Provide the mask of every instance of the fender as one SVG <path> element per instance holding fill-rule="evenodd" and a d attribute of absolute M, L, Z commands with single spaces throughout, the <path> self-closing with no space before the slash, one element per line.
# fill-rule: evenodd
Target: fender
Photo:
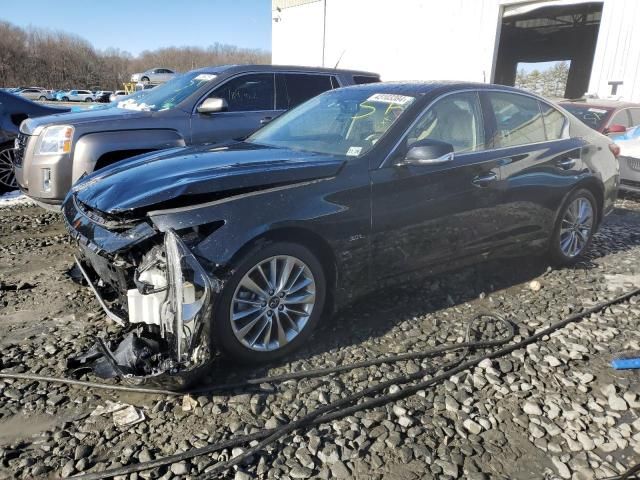
<path fill-rule="evenodd" d="M 166 129 L 141 129 L 93 133 L 84 135 L 77 140 L 74 148 L 72 174 L 72 184 L 76 182 L 84 173 L 93 171 L 99 158 L 108 153 L 126 150 L 157 150 L 175 147 L 182 147 L 187 144 L 184 138 L 178 131 Z"/>

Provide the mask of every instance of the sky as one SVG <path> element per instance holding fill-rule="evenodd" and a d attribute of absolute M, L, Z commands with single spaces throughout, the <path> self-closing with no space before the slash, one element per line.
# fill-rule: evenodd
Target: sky
<path fill-rule="evenodd" d="M 0 20 L 8 21 L 20 27 L 38 27 L 54 30 L 60 30 L 79 35 L 101 50 L 112 47 L 127 51 L 135 55 L 143 51 L 172 46 L 193 46 L 206 47 L 217 42 L 235 45 L 241 47 L 271 50 L 271 0 L 108 0 L 104 2 L 91 2 L 84 0 L 29 0 L 27 9 L 22 2 L 6 1 L 0 10 Z"/>

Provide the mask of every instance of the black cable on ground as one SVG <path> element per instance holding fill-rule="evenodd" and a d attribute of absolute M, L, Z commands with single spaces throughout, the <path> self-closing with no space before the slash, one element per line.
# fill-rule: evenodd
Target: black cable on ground
<path fill-rule="evenodd" d="M 503 356 L 537 341 L 570 323 L 579 321 L 591 314 L 598 313 L 606 308 L 640 294 L 640 287 L 606 302 L 593 306 L 559 321 L 520 341 L 497 350 L 463 361 L 464 355 L 438 368 L 434 367 L 422 370 L 414 374 L 402 376 L 373 386 L 320 408 L 295 421 L 280 427 L 230 439 L 219 443 L 154 460 L 100 472 L 83 474 L 73 477 L 85 480 L 96 480 L 145 470 L 167 465 L 220 450 L 246 444 L 257 439 L 261 442 L 242 454 L 227 461 L 218 463 L 213 469 L 203 475 L 202 478 L 211 478 L 236 465 L 242 463 L 262 449 L 296 429 L 328 422 L 354 413 L 358 411 L 382 405 L 407 397 L 432 386 L 456 374 L 475 366 L 485 359 L 493 359 Z M 463 349 L 467 351 L 503 345 L 512 339 L 514 334 L 513 325 L 504 323 L 510 327 L 510 335 L 504 339 L 475 342 L 466 341 L 462 343 L 437 347 L 438 354 Z M 428 380 L 417 383 L 396 392 L 369 399 L 359 404 L 346 406 L 364 397 L 385 389 L 392 385 L 404 384 L 416 379 L 432 374 L 444 367 L 443 371 Z M 628 471 L 620 479 L 628 479 L 633 472 Z M 434 351 L 424 351 L 421 355 L 432 356 Z M 501 318 L 495 315 L 488 315 L 503 322 Z"/>

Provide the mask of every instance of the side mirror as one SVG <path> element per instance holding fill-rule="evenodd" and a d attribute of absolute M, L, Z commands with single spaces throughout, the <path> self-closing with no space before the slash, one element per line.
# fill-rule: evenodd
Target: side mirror
<path fill-rule="evenodd" d="M 211 97 L 206 99 L 197 107 L 197 111 L 203 114 L 207 114 L 225 111 L 229 108 L 226 100 L 222 98 Z"/>
<path fill-rule="evenodd" d="M 613 124 L 611 125 L 605 129 L 605 134 L 616 133 L 625 133 L 627 129 L 625 126 L 618 124 Z"/>
<path fill-rule="evenodd" d="M 436 165 L 452 161 L 454 158 L 454 153 L 453 146 L 448 143 L 431 139 L 425 139 L 415 143 L 410 147 L 405 156 L 397 165 Z"/>

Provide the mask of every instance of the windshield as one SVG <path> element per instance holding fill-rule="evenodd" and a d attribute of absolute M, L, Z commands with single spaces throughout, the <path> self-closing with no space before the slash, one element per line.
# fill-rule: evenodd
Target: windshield
<path fill-rule="evenodd" d="M 369 151 L 414 101 L 416 97 L 384 93 L 375 93 L 370 89 L 345 89 L 327 92 L 308 101 L 278 118 L 248 138 L 247 142 L 265 145 L 332 155 L 360 156 Z"/>
<path fill-rule="evenodd" d="M 146 90 L 142 90 L 130 96 L 125 100 L 118 103 L 117 107 L 131 110 L 154 111 L 168 110 L 173 108 L 197 90 L 204 84 L 216 78 L 216 75 L 212 74 L 197 72 L 190 72 L 179 76 L 161 85 L 151 89 Z"/>
<path fill-rule="evenodd" d="M 563 103 L 562 106 L 564 108 L 588 126 L 596 130 L 602 130 L 612 110 L 598 107 L 592 107 L 585 105 L 576 105 Z"/>

